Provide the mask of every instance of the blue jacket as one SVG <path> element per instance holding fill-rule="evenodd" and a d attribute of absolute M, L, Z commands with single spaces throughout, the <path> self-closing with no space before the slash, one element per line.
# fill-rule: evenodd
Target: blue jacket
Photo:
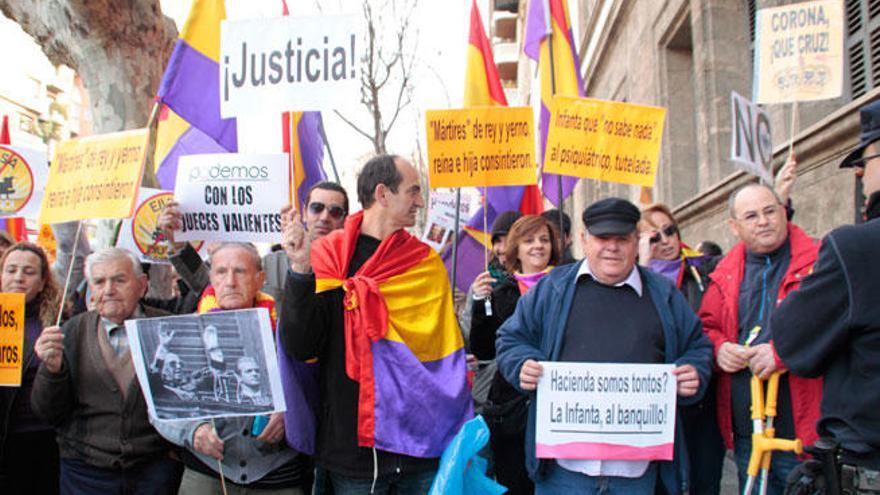
<path fill-rule="evenodd" d="M 575 279 L 580 263 L 557 268 L 521 297 L 514 313 L 499 329 L 496 343 L 498 368 L 507 380 L 519 390 L 519 372 L 526 359 L 541 361 L 555 361 L 559 359 L 566 325 L 576 286 Z M 701 323 L 680 292 L 665 278 L 639 267 L 644 289 L 648 291 L 655 305 L 664 330 L 666 362 L 679 365 L 692 364 L 700 376 L 700 388 L 694 396 L 677 400 L 680 406 L 698 402 L 703 396 L 711 374 L 712 345 L 703 332 Z M 688 477 L 687 455 L 681 421 L 677 413 L 676 420 L 674 461 L 660 462 L 660 478 L 669 494 L 677 494 L 686 490 Z M 532 478 L 538 480 L 542 478 L 544 469 L 535 456 L 535 401 L 531 400 L 526 435 L 526 466 Z"/>

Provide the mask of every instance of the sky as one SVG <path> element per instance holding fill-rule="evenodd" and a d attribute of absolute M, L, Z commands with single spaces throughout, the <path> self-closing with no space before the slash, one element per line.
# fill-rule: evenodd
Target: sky
<path fill-rule="evenodd" d="M 471 0 L 422 0 L 417 5 L 413 18 L 416 60 L 412 102 L 401 114 L 390 133 L 387 145 L 389 152 L 411 157 L 420 143 L 424 150 L 424 110 L 461 107 L 463 92 L 465 60 Z M 343 185 L 350 191 L 355 191 L 356 170 L 372 152 L 372 144 L 330 111 L 323 112 L 327 135 Z M 316 15 L 353 14 L 361 16 L 361 1 L 347 0 L 343 1 L 287 0 L 291 15 Z M 226 0 L 228 20 L 281 15 L 281 1 Z M 347 117 L 369 129 L 369 115 L 355 93 L 348 104 L 336 108 Z M 191 0 L 161 0 L 161 6 L 164 13 L 175 20 L 180 29 L 185 21 Z M 489 0 L 478 0 L 485 23 L 488 17 L 486 11 Z M 401 5 L 403 1 L 372 1 L 374 5 Z M 255 131 L 259 123 L 254 122 L 247 126 L 257 134 L 265 134 L 267 130 Z M 325 155 L 325 171 L 332 178 L 329 160 Z M 278 122 L 273 115 L 267 121 Z M 393 110 L 389 107 L 383 112 L 387 114 Z M 268 134 L 276 134 L 273 128 Z"/>

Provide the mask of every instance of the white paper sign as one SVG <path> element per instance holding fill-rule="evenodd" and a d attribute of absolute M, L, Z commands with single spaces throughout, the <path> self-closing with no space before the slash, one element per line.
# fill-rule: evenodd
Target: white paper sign
<path fill-rule="evenodd" d="M 543 374 L 537 387 L 536 452 L 538 458 L 554 458 L 612 460 L 671 460 L 673 456 L 676 397 L 676 377 L 672 374 L 674 364 L 620 364 L 598 363 L 542 362 Z"/>
<path fill-rule="evenodd" d="M 758 106 L 735 92 L 731 92 L 731 110 L 732 124 L 730 158 L 738 167 L 761 178 L 768 184 L 773 184 L 773 179 L 770 169 L 772 158 L 772 137 L 769 116 Z"/>
<path fill-rule="evenodd" d="M 359 64 L 363 54 L 359 16 L 342 16 L 299 17 L 287 16 L 270 19 L 258 19 L 225 21 L 221 24 L 220 87 L 221 116 L 225 118 L 257 114 L 261 115 L 291 110 L 302 111 L 328 109 L 359 101 Z"/>
<path fill-rule="evenodd" d="M 174 199 L 172 192 L 149 188 L 141 187 L 139 191 L 139 196 L 133 216 L 122 220 L 116 246 L 127 250 L 133 253 L 143 262 L 161 264 L 169 264 L 168 258 L 170 243 L 158 229 L 158 219 L 165 205 Z M 194 248 L 204 256 L 204 242 L 192 242 Z"/>
<path fill-rule="evenodd" d="M 211 312 L 203 314 L 132 320 L 125 323 L 136 373 L 148 407 L 148 412 L 152 418 L 162 420 L 198 419 L 217 417 L 269 414 L 286 410 L 268 311 L 264 308 L 246 310 Z"/>
<path fill-rule="evenodd" d="M 0 145 L 0 217 L 12 216 L 36 219 L 38 216 L 48 175 L 48 164 L 46 154 L 36 150 L 14 146 Z"/>
<path fill-rule="evenodd" d="M 455 229 L 455 195 L 450 193 L 431 193 L 429 211 L 424 234 L 421 240 L 439 253 L 453 234 Z M 459 229 L 470 218 L 470 198 L 462 193 L 459 208 L 460 215 L 459 222 Z"/>
<path fill-rule="evenodd" d="M 287 155 L 202 154 L 182 156 L 179 161 L 174 195 L 179 204 L 182 215 L 182 230 L 175 232 L 175 241 L 202 240 L 268 242 L 279 242 L 281 233 L 280 210 L 290 202 L 290 169 Z"/>

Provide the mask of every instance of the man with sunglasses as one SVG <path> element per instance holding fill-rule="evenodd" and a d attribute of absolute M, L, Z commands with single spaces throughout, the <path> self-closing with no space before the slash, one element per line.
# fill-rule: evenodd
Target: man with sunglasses
<path fill-rule="evenodd" d="M 348 194 L 342 186 L 333 182 L 323 181 L 313 185 L 305 198 L 306 209 L 301 218 L 312 241 L 328 234 L 334 230 L 342 228 L 349 209 Z M 170 202 L 164 208 L 158 219 L 157 227 L 172 244 L 172 255 L 169 259 L 181 278 L 196 294 L 200 295 L 208 285 L 208 269 L 201 257 L 188 243 L 174 243 L 174 231 L 180 228 L 182 216 L 176 202 Z M 275 299 L 277 307 L 282 308 L 283 289 L 289 264 L 286 254 L 282 251 L 276 251 L 268 254 L 262 258 L 263 269 L 266 274 L 266 282 L 261 290 Z M 289 206 L 282 213 L 289 211 Z"/>
<path fill-rule="evenodd" d="M 710 276 L 711 281 L 703 298 L 699 313 L 705 331 L 714 344 L 715 358 L 719 370 L 717 400 L 719 426 L 726 446 L 734 449 L 740 484 L 744 485 L 751 448 L 752 425 L 750 381 L 753 374 L 765 379 L 775 371 L 783 368 L 769 330 L 769 321 L 778 304 L 800 285 L 801 281 L 811 270 L 818 253 L 818 244 L 801 229 L 788 221 L 783 203 L 773 189 L 761 184 L 749 183 L 736 190 L 729 198 L 729 225 L 734 235 L 740 240 L 719 263 Z M 785 374 L 779 379 L 778 408 L 775 425 L 777 438 L 800 438 L 807 446 L 816 440 L 814 426 L 818 416 L 818 403 L 821 396 L 821 382 Z M 782 495 L 786 478 L 798 461 L 794 454 L 786 452 L 775 452 L 772 458 L 768 493 Z"/>
<path fill-rule="evenodd" d="M 865 224 L 841 226 L 830 232 L 824 239 L 813 271 L 800 287 L 776 309 L 771 319 L 772 334 L 782 363 L 794 374 L 809 377 L 824 377 L 821 417 L 817 427 L 820 436 L 830 439 L 824 460 L 835 459 L 826 464 L 839 479 L 839 489 L 847 493 L 879 493 L 880 488 L 880 428 L 877 421 L 880 397 L 876 392 L 880 384 L 880 308 L 876 301 L 880 290 L 880 264 L 877 259 L 880 248 L 880 119 L 880 102 L 875 101 L 861 108 L 861 143 L 842 161 L 841 168 L 853 168 L 856 176 L 861 177 L 865 198 Z"/>

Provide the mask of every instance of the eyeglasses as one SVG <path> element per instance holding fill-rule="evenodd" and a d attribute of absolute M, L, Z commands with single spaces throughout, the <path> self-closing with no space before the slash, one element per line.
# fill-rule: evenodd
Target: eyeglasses
<path fill-rule="evenodd" d="M 749 211 L 737 220 L 747 225 L 753 225 L 757 223 L 762 216 L 770 220 L 775 220 L 778 213 L 783 210 L 781 206 L 768 206 L 761 211 L 763 212 Z"/>
<path fill-rule="evenodd" d="M 676 224 L 670 224 L 663 228 L 658 231 L 654 236 L 650 238 L 650 243 L 657 243 L 661 241 L 661 234 L 668 238 L 678 234 L 679 232 Z"/>
<path fill-rule="evenodd" d="M 345 216 L 345 210 L 340 206 L 332 204 L 328 206 L 323 203 L 315 201 L 316 202 L 311 202 L 308 206 L 310 213 L 317 215 L 321 214 L 326 207 L 330 216 L 335 219 L 339 219 Z"/>
<path fill-rule="evenodd" d="M 873 155 L 865 156 L 852 162 L 850 166 L 860 168 L 865 168 L 867 160 L 868 161 L 876 158 L 880 158 L 880 154 L 875 154 Z"/>

